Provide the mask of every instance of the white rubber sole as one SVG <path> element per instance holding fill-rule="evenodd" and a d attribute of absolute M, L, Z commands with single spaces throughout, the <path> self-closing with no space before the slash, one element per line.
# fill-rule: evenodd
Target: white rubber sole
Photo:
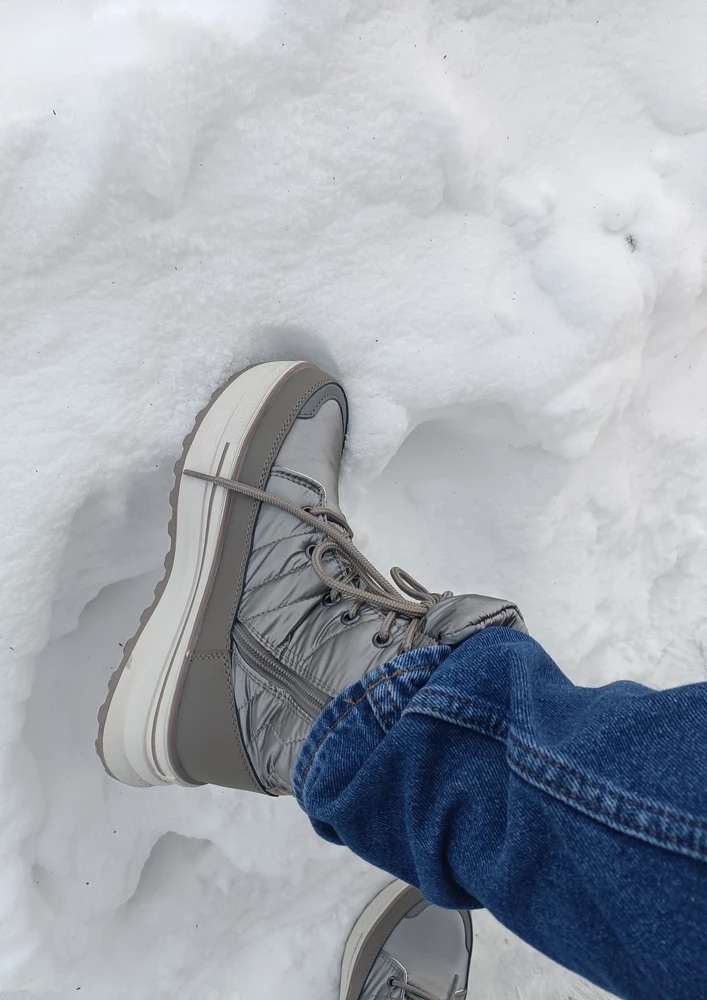
<path fill-rule="evenodd" d="M 411 886 L 401 881 L 395 881 L 387 886 L 371 901 L 358 919 L 351 932 L 347 941 L 342 962 L 339 1000 L 346 1000 L 353 972 L 363 948 L 373 929 L 383 916 L 398 899 L 411 891 Z"/>
<path fill-rule="evenodd" d="M 170 722 L 184 669 L 190 658 L 204 602 L 208 599 L 214 567 L 220 556 L 221 529 L 228 506 L 228 491 L 197 479 L 180 475 L 183 468 L 229 478 L 238 465 L 250 431 L 276 387 L 299 362 L 273 362 L 255 366 L 238 375 L 213 397 L 209 405 L 199 414 L 194 431 L 186 438 L 184 451 L 176 467 L 177 479 L 172 495 L 173 517 L 170 526 L 172 546 L 165 562 L 166 576 L 155 592 L 155 601 L 142 617 L 139 631 L 126 646 L 124 658 L 110 683 L 108 699 L 99 713 L 99 734 L 96 746 L 107 771 L 121 782 L 138 787 L 187 783 L 178 776 L 171 762 Z"/>

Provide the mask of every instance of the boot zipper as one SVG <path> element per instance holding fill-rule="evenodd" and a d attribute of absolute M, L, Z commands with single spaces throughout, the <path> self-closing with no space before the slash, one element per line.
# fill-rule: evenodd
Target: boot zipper
<path fill-rule="evenodd" d="M 330 699 L 304 678 L 300 677 L 280 662 L 266 649 L 257 640 L 242 623 L 236 622 L 234 630 L 234 637 L 238 651 L 250 668 L 266 680 L 287 691 L 296 703 L 302 709 L 314 720 L 328 703 Z"/>

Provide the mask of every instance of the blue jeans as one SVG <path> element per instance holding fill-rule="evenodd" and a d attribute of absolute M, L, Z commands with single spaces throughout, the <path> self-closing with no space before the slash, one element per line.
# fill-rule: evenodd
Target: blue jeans
<path fill-rule="evenodd" d="M 574 687 L 534 639 L 506 628 L 490 628 L 451 651 L 448 647 L 414 650 L 371 672 L 329 704 L 317 721 L 297 761 L 294 792 L 318 833 L 420 889 L 428 901 L 450 908 L 486 907 L 508 928 L 553 959 L 627 1000 L 700 1000 L 707 991 L 707 683 L 658 692 L 628 681 L 593 689 Z"/>

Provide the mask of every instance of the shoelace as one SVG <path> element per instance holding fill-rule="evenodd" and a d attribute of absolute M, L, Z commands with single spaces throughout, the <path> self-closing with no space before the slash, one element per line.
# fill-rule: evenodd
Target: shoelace
<path fill-rule="evenodd" d="M 459 977 L 455 976 L 450 992 L 446 998 L 437 997 L 408 982 L 404 982 L 392 976 L 388 981 L 388 986 L 402 989 L 403 993 L 403 1000 L 465 1000 L 467 993 L 466 989 L 457 990 L 457 986 L 459 981 Z"/>
<path fill-rule="evenodd" d="M 329 602 L 336 603 L 345 595 L 354 600 L 345 620 L 350 623 L 356 621 L 361 607 L 367 603 L 388 612 L 374 640 L 381 647 L 389 644 L 396 617 L 410 618 L 410 623 L 405 634 L 402 651 L 411 650 L 422 620 L 436 604 L 452 595 L 451 590 L 440 594 L 431 592 L 398 566 L 393 568 L 390 574 L 397 590 L 352 543 L 353 532 L 343 516 L 325 507 L 301 507 L 287 500 L 238 481 L 185 469 L 182 474 L 217 485 L 263 503 L 275 506 L 291 514 L 326 536 L 311 552 L 312 567 L 319 578 L 330 589 Z M 323 566 L 323 557 L 329 553 L 336 553 L 348 571 L 342 579 L 334 576 Z M 422 1000 L 428 999 L 421 994 Z"/>

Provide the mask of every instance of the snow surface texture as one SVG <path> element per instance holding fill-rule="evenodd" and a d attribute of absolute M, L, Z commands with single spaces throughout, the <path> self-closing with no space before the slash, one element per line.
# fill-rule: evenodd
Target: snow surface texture
<path fill-rule="evenodd" d="M 345 380 L 353 409 L 342 496 L 361 545 L 384 568 L 398 562 L 433 588 L 491 592 L 518 600 L 534 633 L 578 683 L 601 683 L 622 676 L 664 686 L 705 679 L 707 658 L 706 254 L 707 8 L 702 0 L 533 0 L 143 0 L 7 1 L 0 15 L 1 530 L 0 701 L 0 986 L 4 999 L 83 997 L 330 1000 L 342 947 L 357 912 L 387 877 L 316 838 L 295 804 L 216 789 L 135 791 L 106 778 L 94 754 L 95 716 L 109 677 L 161 573 L 172 465 L 196 412 L 223 378 L 250 362 L 277 357 L 313 359 Z M 482 914 L 478 927 L 473 996 L 491 1000 L 587 1000 L 601 993 L 540 957 Z"/>

